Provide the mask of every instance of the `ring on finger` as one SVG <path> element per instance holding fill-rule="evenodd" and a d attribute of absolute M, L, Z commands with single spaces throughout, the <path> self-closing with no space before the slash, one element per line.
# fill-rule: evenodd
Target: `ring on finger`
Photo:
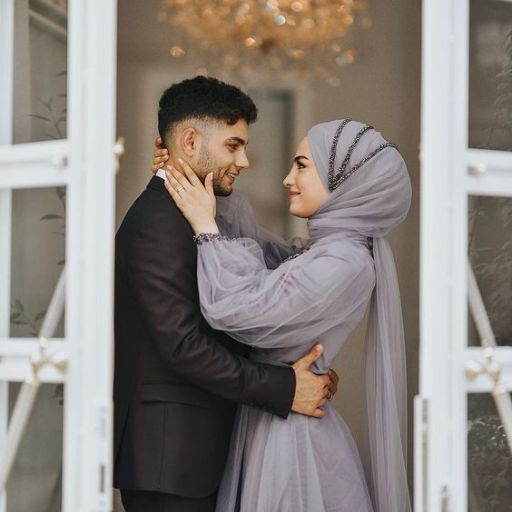
<path fill-rule="evenodd" d="M 176 191 L 179 195 L 181 192 L 181 191 L 185 190 L 185 187 L 181 186 L 180 187 L 176 189 Z"/>

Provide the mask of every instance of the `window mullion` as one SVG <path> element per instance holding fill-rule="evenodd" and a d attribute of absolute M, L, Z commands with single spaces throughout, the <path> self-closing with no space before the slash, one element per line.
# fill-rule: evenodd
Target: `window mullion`
<path fill-rule="evenodd" d="M 10 144 L 12 140 L 13 120 L 13 79 L 14 11 L 14 0 L 0 0 L 0 92 L 0 146 Z M 0 304 L 5 306 L 0 308 L 0 337 L 9 336 L 10 320 L 10 271 L 12 194 L 10 190 L 0 190 Z M 5 448 L 8 420 L 8 383 L 0 379 L 0 453 L 4 453 Z M 6 492 L 0 492 L 0 512 L 6 512 Z"/>

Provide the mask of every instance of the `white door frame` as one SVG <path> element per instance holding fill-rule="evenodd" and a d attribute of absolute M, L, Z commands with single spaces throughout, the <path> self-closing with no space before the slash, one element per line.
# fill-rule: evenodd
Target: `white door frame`
<path fill-rule="evenodd" d="M 0 160 L 0 346 L 0 454 L 5 440 L 7 408 L 7 381 L 25 381 L 30 372 L 30 358 L 37 349 L 37 339 L 9 339 L 11 195 L 13 189 L 62 185 L 67 187 L 66 286 L 66 331 L 64 340 L 49 339 L 49 352 L 57 350 L 67 355 L 69 363 L 67 373 L 63 374 L 49 366 L 40 375 L 41 382 L 65 382 L 63 480 L 63 508 L 65 512 L 111 511 L 112 435 L 113 293 L 113 248 L 115 181 L 114 177 L 115 161 L 113 152 L 115 128 L 116 26 L 117 1 L 111 0 L 69 0 L 68 21 L 68 136 L 67 140 L 12 145 L 13 84 L 13 24 L 14 0 L 0 0 Z M 5 503 L 0 503 L 0 512 L 5 512 Z"/>
<path fill-rule="evenodd" d="M 420 392 L 415 403 L 415 512 L 467 512 L 467 395 L 471 392 L 492 392 L 493 380 L 483 375 L 472 382 L 466 379 L 465 371 L 470 361 L 482 360 L 482 349 L 468 346 L 468 293 L 467 248 L 468 196 L 472 194 L 512 197 L 512 153 L 496 151 L 468 149 L 469 23 L 469 0 L 428 0 L 423 2 L 421 181 L 420 286 Z M 493 353 L 502 368 L 505 386 L 512 391 L 512 348 L 496 347 Z"/>

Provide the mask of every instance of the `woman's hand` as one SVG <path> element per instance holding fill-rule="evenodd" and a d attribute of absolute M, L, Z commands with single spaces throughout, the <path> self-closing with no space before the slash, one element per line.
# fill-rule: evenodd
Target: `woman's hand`
<path fill-rule="evenodd" d="M 151 169 L 153 174 L 156 174 L 159 169 L 163 168 L 165 164 L 169 158 L 169 154 L 167 149 L 162 147 L 162 140 L 159 136 L 155 141 L 155 146 L 153 163 Z"/>
<path fill-rule="evenodd" d="M 165 187 L 184 216 L 190 224 L 195 234 L 206 233 L 218 233 L 219 231 L 215 221 L 216 207 L 216 201 L 213 188 L 213 173 L 207 174 L 204 186 L 188 164 L 182 160 L 178 159 L 181 169 L 181 173 L 171 166 L 169 166 L 166 172 L 167 178 L 165 182 Z"/>

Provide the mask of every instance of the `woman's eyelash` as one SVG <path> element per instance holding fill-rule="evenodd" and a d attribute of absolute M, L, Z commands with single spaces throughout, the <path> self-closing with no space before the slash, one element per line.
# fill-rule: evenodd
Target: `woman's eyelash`
<path fill-rule="evenodd" d="M 302 169 L 306 167 L 302 162 L 298 161 L 295 163 L 297 163 L 297 167 L 300 169 Z"/>

